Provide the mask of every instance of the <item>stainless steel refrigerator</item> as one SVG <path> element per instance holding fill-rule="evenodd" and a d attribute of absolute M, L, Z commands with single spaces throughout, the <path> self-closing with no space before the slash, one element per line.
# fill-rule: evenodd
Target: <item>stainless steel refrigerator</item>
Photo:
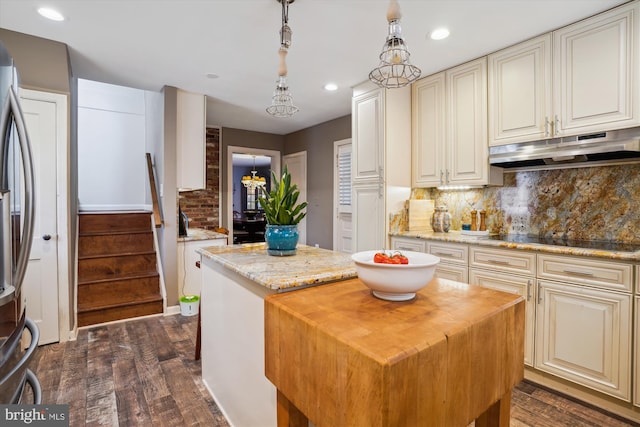
<path fill-rule="evenodd" d="M 41 389 L 37 378 L 28 366 L 37 346 L 39 334 L 36 324 L 26 317 L 21 290 L 31 248 L 34 216 L 34 182 L 31 149 L 22 112 L 17 94 L 18 82 L 18 74 L 10 54 L 0 41 L 0 228 L 0 404 L 21 403 L 26 383 L 32 388 L 33 398 L 29 403 L 41 404 Z M 31 343 L 25 350 L 22 342 L 26 340 Z M 30 332 L 22 340 L 25 328 Z"/>

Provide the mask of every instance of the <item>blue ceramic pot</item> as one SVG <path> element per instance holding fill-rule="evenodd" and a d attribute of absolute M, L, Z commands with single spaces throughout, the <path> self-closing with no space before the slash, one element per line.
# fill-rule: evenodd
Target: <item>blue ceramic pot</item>
<path fill-rule="evenodd" d="M 280 256 L 288 256 L 296 254 L 296 247 L 299 237 L 297 225 L 278 225 L 266 224 L 265 239 L 267 247 L 267 251 L 269 255 Z"/>

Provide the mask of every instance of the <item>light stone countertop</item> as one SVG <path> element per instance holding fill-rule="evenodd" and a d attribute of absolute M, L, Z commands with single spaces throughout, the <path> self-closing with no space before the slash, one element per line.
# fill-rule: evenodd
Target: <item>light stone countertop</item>
<path fill-rule="evenodd" d="M 267 254 L 265 243 L 248 244 L 207 247 L 196 249 L 202 256 L 211 260 L 240 275 L 253 281 L 259 285 L 278 291 L 288 291 L 296 288 L 333 282 L 357 277 L 354 263 L 349 254 L 298 244 L 296 256 L 272 256 Z"/>
<path fill-rule="evenodd" d="M 194 228 L 188 228 L 186 237 L 179 236 L 178 239 L 179 242 L 184 242 L 204 240 L 223 239 L 227 239 L 228 236 L 225 234 L 216 232 L 209 230 Z"/>
<path fill-rule="evenodd" d="M 403 232 L 391 233 L 391 236 L 404 237 L 410 237 L 428 240 L 442 241 L 456 243 L 474 244 L 481 246 L 488 246 L 501 248 L 527 250 L 555 254 L 585 256 L 603 258 L 626 261 L 640 261 L 640 251 L 630 252 L 614 251 L 595 249 L 582 248 L 535 243 L 524 243 L 503 241 L 471 236 L 462 235 L 459 231 L 451 231 L 447 233 L 438 233 L 426 231 Z"/>

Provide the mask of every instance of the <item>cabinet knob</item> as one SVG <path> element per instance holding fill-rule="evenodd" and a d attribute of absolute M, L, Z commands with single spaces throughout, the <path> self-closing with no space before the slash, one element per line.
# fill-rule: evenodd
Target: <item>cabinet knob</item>
<path fill-rule="evenodd" d="M 200 261 L 196 261 L 195 264 L 196 267 L 199 268 L 200 268 Z"/>

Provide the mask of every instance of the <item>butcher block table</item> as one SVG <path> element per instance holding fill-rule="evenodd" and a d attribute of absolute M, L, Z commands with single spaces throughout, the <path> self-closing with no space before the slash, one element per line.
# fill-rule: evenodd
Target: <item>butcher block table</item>
<path fill-rule="evenodd" d="M 392 302 L 379 299 L 357 278 L 323 286 L 267 296 L 265 300 L 265 376 L 277 387 L 277 418 L 279 427 L 306 427 L 310 419 L 317 427 L 376 426 L 423 426 L 464 427 L 475 419 L 477 426 L 509 426 L 511 389 L 523 379 L 525 304 L 521 296 L 436 278 L 411 301 Z"/>

